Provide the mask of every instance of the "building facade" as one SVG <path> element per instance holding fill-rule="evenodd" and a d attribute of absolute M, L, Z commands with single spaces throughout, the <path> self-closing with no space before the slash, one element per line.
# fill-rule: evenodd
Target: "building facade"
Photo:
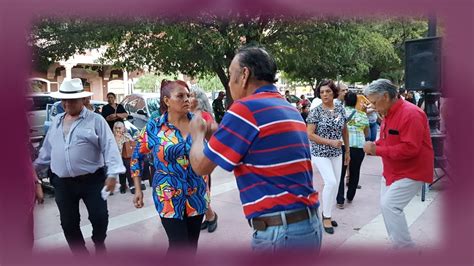
<path fill-rule="evenodd" d="M 124 69 L 115 68 L 112 63 L 101 63 L 99 59 L 105 51 L 106 47 L 100 48 L 86 51 L 85 54 L 77 54 L 64 61 L 55 62 L 51 64 L 46 72 L 32 70 L 29 82 L 32 91 L 37 92 L 53 92 L 58 90 L 60 85 L 65 79 L 78 78 L 82 79 L 85 90 L 93 92 L 92 100 L 106 100 L 106 96 L 108 92 L 112 92 L 116 94 L 119 102 L 127 95 L 133 93 L 135 81 L 143 74 L 143 70 L 128 71 Z"/>

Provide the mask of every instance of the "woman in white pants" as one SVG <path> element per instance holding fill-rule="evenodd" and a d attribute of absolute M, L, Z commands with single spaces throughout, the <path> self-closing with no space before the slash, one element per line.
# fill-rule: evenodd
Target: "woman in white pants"
<path fill-rule="evenodd" d="M 342 151 L 341 147 L 344 140 L 345 152 L 345 158 L 344 165 L 348 165 L 350 159 L 348 135 L 345 113 L 343 106 L 333 101 L 338 95 L 338 91 L 336 86 L 332 80 L 323 80 L 318 85 L 316 91 L 316 96 L 322 99 L 322 104 L 312 110 L 307 118 L 307 129 L 311 145 L 312 161 L 319 171 L 324 181 L 324 187 L 322 193 L 322 212 L 323 226 L 325 231 L 330 234 L 334 234 L 334 227 L 338 226 L 336 221 L 332 220 L 332 210 L 334 207 L 339 184 L 342 167 Z"/>

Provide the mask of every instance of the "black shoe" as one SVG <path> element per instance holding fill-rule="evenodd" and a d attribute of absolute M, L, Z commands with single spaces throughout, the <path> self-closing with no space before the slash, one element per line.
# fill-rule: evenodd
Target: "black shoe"
<path fill-rule="evenodd" d="M 105 255 L 107 252 L 107 250 L 104 243 L 100 243 L 102 244 L 95 244 L 95 255 Z"/>
<path fill-rule="evenodd" d="M 211 233 L 215 231 L 217 227 L 217 221 L 218 217 L 216 213 L 214 211 L 215 217 L 213 221 L 208 221 L 208 232 Z"/>
<path fill-rule="evenodd" d="M 121 194 L 125 194 L 126 192 L 126 187 L 125 186 L 121 186 L 120 188 L 120 192 Z"/>
<path fill-rule="evenodd" d="M 130 187 L 130 192 L 133 194 L 135 194 L 135 189 L 133 186 L 131 189 Z"/>
<path fill-rule="evenodd" d="M 141 187 L 141 190 L 146 190 L 146 188 L 145 184 L 142 183 L 140 187 Z"/>
<path fill-rule="evenodd" d="M 325 227 L 323 223 L 323 227 L 326 233 L 330 234 L 334 234 L 334 228 L 332 227 Z"/>
<path fill-rule="evenodd" d="M 362 188 L 361 185 L 357 185 L 357 189 L 361 189 Z"/>
<path fill-rule="evenodd" d="M 210 222 L 206 221 L 203 221 L 201 225 L 201 230 L 204 230 L 208 228 L 208 223 Z"/>
<path fill-rule="evenodd" d="M 331 218 L 329 218 L 331 217 L 327 218 L 322 215 L 322 225 L 326 233 L 330 234 L 334 234 L 334 228 L 332 226 L 332 221 L 331 221 L 331 225 L 330 227 L 326 227 L 324 224 L 324 221 L 327 220 L 331 220 Z"/>
<path fill-rule="evenodd" d="M 337 227 L 338 225 L 339 224 L 335 221 L 331 221 L 331 225 L 334 227 Z"/>

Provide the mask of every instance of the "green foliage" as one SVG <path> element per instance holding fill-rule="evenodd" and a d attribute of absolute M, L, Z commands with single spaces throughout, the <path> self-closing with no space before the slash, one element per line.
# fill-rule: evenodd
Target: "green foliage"
<path fill-rule="evenodd" d="M 141 18 L 126 22 L 108 19 L 98 21 L 78 19 L 68 19 L 60 20 L 42 19 L 33 28 L 29 40 L 35 55 L 35 63 L 40 67 L 88 50 L 106 44 L 108 48 L 101 61 L 130 71 L 141 68 L 165 75 L 174 75 L 178 73 L 200 77 L 198 85 L 207 90 L 217 90 L 226 89 L 229 96 L 227 69 L 238 47 L 247 44 L 260 44 L 266 47 L 275 57 L 284 78 L 290 83 L 314 86 L 316 80 L 327 78 L 335 79 L 339 76 L 344 80 L 366 82 L 384 76 L 398 82 L 403 79 L 404 40 L 419 38 L 425 34 L 428 24 L 421 19 L 381 19 L 369 21 L 355 18 L 347 19 L 306 17 L 302 18 L 276 16 L 270 17 L 236 14 L 223 17 L 207 14 L 192 18 L 185 18 L 178 21 L 162 18 L 153 20 Z M 135 87 L 145 90 L 156 90 L 156 76 L 144 76 Z"/>
<path fill-rule="evenodd" d="M 134 87 L 139 90 L 145 92 L 156 92 L 159 90 L 160 86 L 160 80 L 158 76 L 153 74 L 145 74 L 139 78 Z"/>
<path fill-rule="evenodd" d="M 218 77 L 215 75 L 203 75 L 198 78 L 198 84 L 200 88 L 207 92 L 218 91 L 225 90 L 225 89 Z"/>
<path fill-rule="evenodd" d="M 159 92 L 160 86 L 163 79 L 171 80 L 175 80 L 178 78 L 177 75 L 166 75 L 160 74 L 149 73 L 145 74 L 139 78 L 135 85 L 135 89 L 139 90 L 143 92 Z"/>

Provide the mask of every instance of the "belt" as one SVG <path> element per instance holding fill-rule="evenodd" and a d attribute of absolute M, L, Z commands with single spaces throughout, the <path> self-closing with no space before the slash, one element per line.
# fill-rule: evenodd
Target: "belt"
<path fill-rule="evenodd" d="M 255 230 L 261 231 L 265 231 L 267 227 L 284 225 L 284 223 L 280 214 L 276 214 L 278 215 L 258 217 L 248 220 L 250 226 Z M 309 219 L 308 209 L 306 208 L 293 212 L 285 213 L 286 219 L 286 224 L 291 224 L 305 220 Z M 317 209 L 311 208 L 310 211 L 312 215 L 316 214 L 315 217 L 317 217 Z"/>
<path fill-rule="evenodd" d="M 106 168 L 102 167 L 98 169 L 97 168 L 96 172 L 73 177 L 60 177 L 56 175 L 58 178 L 65 179 L 83 180 L 92 177 L 99 175 L 104 175 L 105 173 L 105 169 Z M 54 172 L 53 174 L 55 175 Z"/>

